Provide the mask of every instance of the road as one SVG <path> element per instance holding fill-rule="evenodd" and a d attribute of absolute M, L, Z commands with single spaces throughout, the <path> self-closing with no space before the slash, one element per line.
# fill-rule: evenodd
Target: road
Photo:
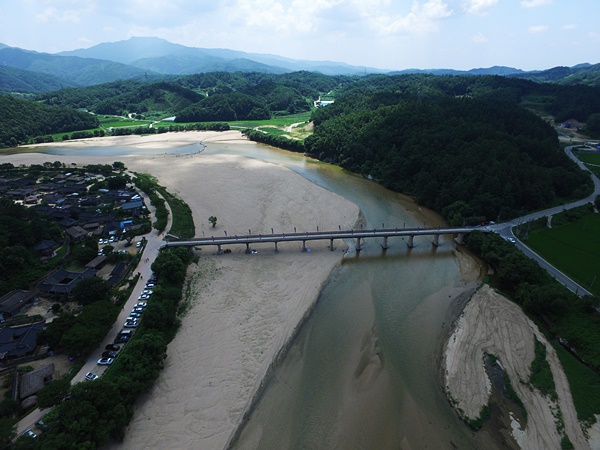
<path fill-rule="evenodd" d="M 72 378 L 72 384 L 83 381 L 85 381 L 85 376 L 88 372 L 92 372 L 101 375 L 107 370 L 109 366 L 99 366 L 97 362 L 105 348 L 106 344 L 112 344 L 118 332 L 123 329 L 123 325 L 145 287 L 146 280 L 150 278 L 152 273 L 151 265 L 158 254 L 163 243 L 164 233 L 159 233 L 154 229 L 149 233 L 143 236 L 146 238 L 146 245 L 141 249 L 142 253 L 141 259 L 137 266 L 133 271 L 134 274 L 139 272 L 141 276 L 135 286 L 130 297 L 123 307 L 117 319 L 101 344 L 96 350 L 90 354 L 81 370 Z M 17 436 L 21 435 L 24 431 L 30 428 L 33 429 L 35 423 L 47 413 L 49 409 L 41 410 L 37 409 L 18 422 L 16 430 Z M 139 192 L 150 212 L 151 222 L 156 216 L 156 210 L 145 193 Z M 165 230 L 170 230 L 172 223 L 172 214 L 166 201 L 165 206 L 169 209 L 168 222 Z"/>
<path fill-rule="evenodd" d="M 580 161 L 571 153 L 574 146 L 570 146 L 564 149 L 566 153 L 581 169 L 590 173 L 594 184 L 594 192 L 586 198 L 567 204 L 532 213 L 506 222 L 489 226 L 489 229 L 497 233 L 505 239 L 511 238 L 515 239 L 515 244 L 526 256 L 537 261 L 547 272 L 570 290 L 580 296 L 591 295 L 589 291 L 577 283 L 545 260 L 528 247 L 512 233 L 513 227 L 520 226 L 526 223 L 555 214 L 593 202 L 600 193 L 600 180 Z"/>

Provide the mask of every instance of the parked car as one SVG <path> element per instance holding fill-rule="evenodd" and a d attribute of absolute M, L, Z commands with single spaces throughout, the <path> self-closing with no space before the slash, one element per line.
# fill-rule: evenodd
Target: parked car
<path fill-rule="evenodd" d="M 136 241 L 136 247 L 139 248 L 141 247 L 142 243 L 142 241 L 138 241 L 137 243 Z"/>
<path fill-rule="evenodd" d="M 37 434 L 30 429 L 28 429 L 22 434 L 25 436 L 27 436 L 32 439 L 36 439 L 37 438 Z"/>
<path fill-rule="evenodd" d="M 122 330 L 116 337 L 114 341 L 116 343 L 114 344 L 121 343 L 126 343 L 130 339 L 132 334 L 132 330 Z"/>
<path fill-rule="evenodd" d="M 147 302 L 137 302 L 134 306 L 134 308 L 141 308 L 143 309 L 147 307 Z"/>
<path fill-rule="evenodd" d="M 136 328 L 138 325 L 137 320 L 135 321 L 129 321 L 129 320 L 125 322 L 124 325 L 125 328 Z"/>
<path fill-rule="evenodd" d="M 99 377 L 98 375 L 91 372 L 89 372 L 85 375 L 85 379 L 91 381 L 98 379 Z"/>
<path fill-rule="evenodd" d="M 132 311 L 129 316 L 131 318 L 139 319 L 141 317 L 141 313 L 137 311 L 133 310 Z"/>
<path fill-rule="evenodd" d="M 116 344 L 109 344 L 105 346 L 105 350 L 112 351 L 118 351 L 120 350 L 120 346 Z"/>
<path fill-rule="evenodd" d="M 143 313 L 144 309 L 146 308 L 144 307 L 137 307 L 137 306 L 133 308 L 133 312 L 139 313 L 139 314 Z"/>
<path fill-rule="evenodd" d="M 111 365 L 113 362 L 113 358 L 108 358 L 104 357 L 100 359 L 99 358 L 98 363 L 97 361 L 98 365 Z"/>
<path fill-rule="evenodd" d="M 149 289 L 153 288 L 155 287 L 155 283 L 153 282 L 149 282 L 146 284 L 146 288 Z"/>
<path fill-rule="evenodd" d="M 102 357 L 105 358 L 112 358 L 112 359 L 116 358 L 117 354 L 117 352 L 113 351 L 106 351 L 102 353 Z"/>
<path fill-rule="evenodd" d="M 151 295 L 153 292 L 153 290 L 151 289 L 144 289 L 142 293 L 142 295 Z"/>

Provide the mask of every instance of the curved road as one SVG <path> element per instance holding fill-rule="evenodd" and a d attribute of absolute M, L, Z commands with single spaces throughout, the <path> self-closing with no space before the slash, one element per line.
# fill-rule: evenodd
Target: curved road
<path fill-rule="evenodd" d="M 528 247 L 513 234 L 512 228 L 534 220 L 558 213 L 570 209 L 594 202 L 596 196 L 600 195 L 600 180 L 580 161 L 572 154 L 573 145 L 565 148 L 566 153 L 581 169 L 590 173 L 594 184 L 594 192 L 586 198 L 567 204 L 532 213 L 506 222 L 489 226 L 489 229 L 497 233 L 505 239 L 515 239 L 515 245 L 527 256 L 535 260 L 551 275 L 570 290 L 579 296 L 592 295 L 588 290 L 574 281 L 549 263 Z"/>

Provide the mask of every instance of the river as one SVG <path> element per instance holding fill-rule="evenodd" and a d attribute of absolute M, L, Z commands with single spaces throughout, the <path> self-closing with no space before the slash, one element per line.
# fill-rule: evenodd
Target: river
<path fill-rule="evenodd" d="M 314 310 L 265 386 L 262 396 L 249 413 L 245 425 L 231 446 L 237 449 L 460 449 L 497 448 L 484 434 L 474 435 L 458 418 L 444 395 L 440 370 L 443 341 L 465 298 L 466 288 L 461 276 L 453 242 L 443 238 L 436 248 L 424 237 L 415 239 L 415 247 L 410 250 L 400 238 L 389 239 L 390 248 L 385 252 L 375 239 L 368 239 L 359 255 L 351 247 L 340 268 L 332 274 Z M 418 218 L 407 210 L 415 207 L 406 198 L 383 188 L 374 182 L 300 155 L 260 145 L 211 143 L 204 149 L 197 145 L 170 149 L 169 153 L 194 153 L 201 150 L 208 154 L 236 154 L 284 165 L 317 184 L 346 198 L 359 206 L 364 216 L 364 227 L 385 227 L 421 226 L 426 219 L 429 225 L 439 225 L 439 218 L 432 214 Z M 132 148 L 108 147 L 87 147 L 84 154 L 108 155 L 131 154 Z M 41 150 L 48 154 L 77 157 L 77 149 L 50 148 Z M 145 154 L 155 152 L 146 148 L 138 151 Z"/>
<path fill-rule="evenodd" d="M 316 308 L 265 387 L 262 397 L 250 414 L 242 431 L 231 447 L 238 449 L 422 449 L 483 448 L 485 436 L 474 436 L 458 418 L 444 395 L 439 366 L 443 341 L 465 297 L 465 283 L 461 280 L 454 245 L 450 239 L 440 240 L 441 245 L 435 248 L 427 238 L 415 239 L 415 248 L 409 249 L 401 239 L 390 240 L 390 248 L 385 252 L 376 239 L 367 240 L 361 252 L 356 254 L 351 247 L 340 269 L 334 272 L 322 293 Z M 317 184 L 350 200 L 361 208 L 366 228 L 385 226 L 395 227 L 423 225 L 407 210 L 415 207 L 406 197 L 383 188 L 374 182 L 302 156 L 261 146 L 245 150 L 223 144 L 214 144 L 205 149 L 207 153 L 239 154 L 286 166 Z M 433 225 L 439 225 L 439 217 L 431 214 L 426 220 Z"/>

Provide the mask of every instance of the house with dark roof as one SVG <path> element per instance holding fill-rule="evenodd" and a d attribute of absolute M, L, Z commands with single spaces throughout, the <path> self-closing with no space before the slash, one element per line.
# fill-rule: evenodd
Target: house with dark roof
<path fill-rule="evenodd" d="M 80 226 L 73 226 L 65 230 L 68 235 L 75 241 L 82 240 L 86 237 L 88 236 L 88 232 L 83 228 Z"/>
<path fill-rule="evenodd" d="M 44 257 L 53 256 L 54 251 L 57 247 L 57 243 L 54 240 L 50 239 L 48 240 L 43 240 L 39 242 L 34 246 L 34 250 L 36 250 L 39 256 Z"/>
<path fill-rule="evenodd" d="M 129 269 L 130 265 L 123 262 L 118 262 L 113 269 L 110 274 L 108 281 L 112 286 L 118 283 L 126 276 Z"/>
<path fill-rule="evenodd" d="M 16 315 L 20 312 L 27 306 L 31 305 L 35 300 L 37 296 L 35 291 L 23 290 L 14 290 L 0 297 L 0 314 L 5 320 Z"/>
<path fill-rule="evenodd" d="M 87 269 L 82 272 L 75 272 L 64 269 L 59 269 L 44 279 L 37 285 L 37 289 L 43 292 L 51 294 L 70 295 L 75 287 L 84 279 L 95 275 L 96 271 L 92 269 Z"/>
<path fill-rule="evenodd" d="M 39 392 L 46 384 L 54 379 L 55 373 L 55 368 L 53 363 L 27 373 L 22 374 L 19 381 L 19 398 L 24 399 Z"/>
<path fill-rule="evenodd" d="M 94 259 L 87 263 L 85 267 L 89 269 L 93 269 L 97 270 L 101 268 L 107 261 L 108 259 L 106 255 L 98 255 L 98 256 L 94 258 Z"/>
<path fill-rule="evenodd" d="M 37 336 L 43 329 L 45 325 L 44 321 L 31 324 L 16 326 L 5 326 L 0 329 L 0 360 L 6 361 L 7 359 L 25 356 L 33 353 L 37 345 Z"/>

